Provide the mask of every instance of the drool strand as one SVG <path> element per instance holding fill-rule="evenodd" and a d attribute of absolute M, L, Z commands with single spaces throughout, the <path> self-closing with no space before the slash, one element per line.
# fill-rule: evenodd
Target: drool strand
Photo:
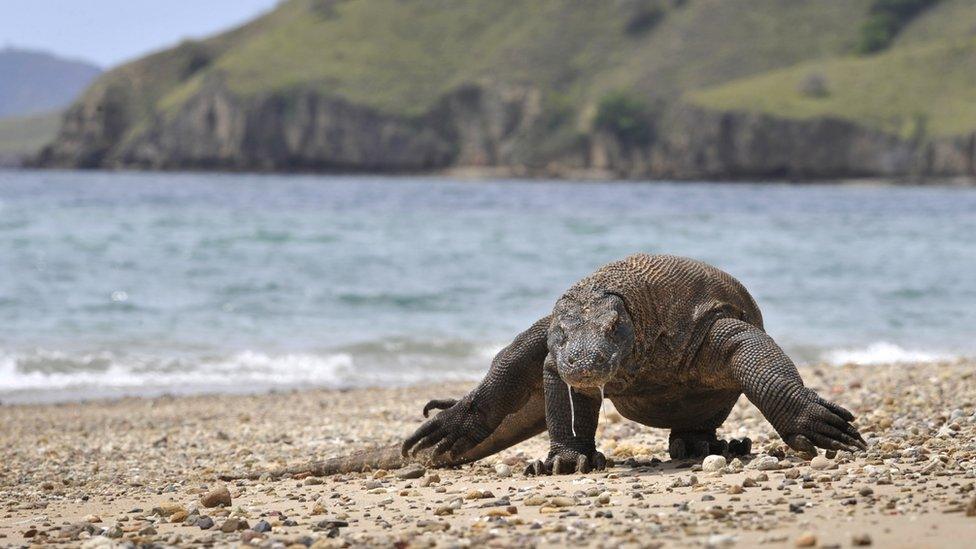
<path fill-rule="evenodd" d="M 569 402 L 571 414 L 571 428 L 573 436 L 576 437 L 575 424 L 575 413 L 573 399 L 573 393 L 572 388 L 567 382 L 567 387 L 569 395 Z"/>
<path fill-rule="evenodd" d="M 601 414 L 603 418 L 604 423 L 606 422 L 605 407 L 604 400 L 605 402 L 604 389 L 604 385 L 600 385 L 599 389 L 600 391 L 600 408 Z"/>

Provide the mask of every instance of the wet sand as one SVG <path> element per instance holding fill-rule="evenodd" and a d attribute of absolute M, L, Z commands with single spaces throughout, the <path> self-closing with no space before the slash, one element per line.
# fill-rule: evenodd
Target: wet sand
<path fill-rule="evenodd" d="M 607 402 L 597 445 L 617 463 L 611 470 L 584 475 L 526 478 L 521 473 L 526 461 L 544 456 L 548 443 L 544 435 L 478 463 L 453 470 L 428 470 L 418 478 L 399 478 L 394 472 L 380 471 L 321 478 L 219 482 L 216 474 L 238 468 L 271 468 L 398 441 L 422 421 L 420 409 L 428 399 L 462 395 L 469 386 L 456 384 L 396 389 L 318 390 L 250 396 L 168 397 L 54 405 L 0 405 L 0 546 L 49 545 L 108 547 L 116 544 L 302 546 L 596 546 L 785 546 L 972 547 L 976 535 L 976 365 L 972 362 L 802 368 L 805 383 L 858 414 L 857 424 L 871 445 L 867 452 L 808 462 L 786 451 L 757 410 L 742 398 L 719 435 L 752 437 L 755 453 L 716 472 L 701 471 L 701 461 L 672 462 L 667 456 L 667 432 L 623 420 Z"/>

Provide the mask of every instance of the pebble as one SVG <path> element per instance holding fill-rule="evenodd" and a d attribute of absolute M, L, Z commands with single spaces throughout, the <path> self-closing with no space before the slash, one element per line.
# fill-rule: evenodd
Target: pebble
<path fill-rule="evenodd" d="M 552 506 L 557 507 L 567 507 L 574 506 L 578 503 L 572 498 L 564 496 L 556 496 L 549 499 L 548 503 Z"/>
<path fill-rule="evenodd" d="M 271 532 L 272 528 L 271 524 L 266 521 L 262 519 L 255 524 L 252 528 L 255 532 L 262 533 Z"/>
<path fill-rule="evenodd" d="M 263 539 L 263 535 L 259 532 L 252 530 L 245 530 L 241 535 L 241 541 L 246 544 L 250 544 L 255 541 Z"/>
<path fill-rule="evenodd" d="M 512 468 L 508 465 L 504 463 L 499 463 L 495 465 L 495 471 L 498 476 L 502 478 L 512 477 Z"/>
<path fill-rule="evenodd" d="M 810 532 L 805 532 L 796 538 L 795 543 L 795 547 L 812 547 L 816 546 L 818 539 L 814 533 Z"/>
<path fill-rule="evenodd" d="M 852 546 L 870 546 L 874 543 L 870 535 L 866 533 L 856 534 L 852 536 Z"/>
<path fill-rule="evenodd" d="M 776 470 L 780 468 L 779 459 L 773 456 L 763 455 L 764 456 L 759 456 L 749 464 L 751 469 L 752 468 L 763 471 Z"/>
<path fill-rule="evenodd" d="M 394 474 L 397 478 L 404 479 L 416 479 L 424 476 L 426 469 L 418 464 L 410 464 L 395 471 Z"/>
<path fill-rule="evenodd" d="M 812 469 L 819 470 L 824 470 L 828 469 L 831 465 L 831 461 L 825 457 L 818 455 L 811 460 L 810 465 Z"/>
<path fill-rule="evenodd" d="M 725 457 L 720 455 L 712 455 L 705 457 L 702 463 L 702 470 L 705 472 L 712 472 L 710 473 L 721 472 L 726 467 L 727 461 Z"/>
<path fill-rule="evenodd" d="M 196 521 L 196 526 L 203 530 L 208 530 L 214 526 L 214 522 L 212 518 L 208 516 L 203 516 Z"/>
<path fill-rule="evenodd" d="M 212 490 L 201 497 L 201 502 L 204 507 L 211 508 L 221 505 L 228 507 L 231 505 L 232 500 L 231 495 L 228 489 L 224 484 L 219 487 Z"/>
<path fill-rule="evenodd" d="M 736 543 L 736 536 L 729 534 L 714 534 L 708 538 L 705 544 L 705 548 L 733 547 Z"/>
<path fill-rule="evenodd" d="M 235 518 L 229 518 L 221 525 L 220 530 L 225 533 L 231 533 L 235 532 L 239 530 L 247 529 L 247 523 Z"/>

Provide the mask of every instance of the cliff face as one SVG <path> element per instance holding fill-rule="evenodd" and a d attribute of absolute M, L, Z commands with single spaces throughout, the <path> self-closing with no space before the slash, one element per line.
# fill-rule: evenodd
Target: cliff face
<path fill-rule="evenodd" d="M 527 142 L 537 137 L 547 124 L 538 89 L 511 89 L 501 93 L 473 85 L 462 87 L 442 98 L 431 110 L 419 116 L 396 116 L 308 90 L 238 99 L 218 82 L 209 82 L 177 109 L 136 125 L 124 89 L 110 88 L 75 106 L 65 115 L 59 140 L 45 149 L 37 161 L 42 166 L 162 169 L 210 169 L 264 171 L 335 171 L 414 172 L 458 168 L 497 168 L 510 174 L 547 176 L 598 175 L 631 178 L 713 179 L 797 179 L 873 177 L 939 177 L 976 176 L 976 133 L 952 138 L 910 140 L 834 118 L 791 120 L 762 114 L 712 111 L 688 105 L 679 105 L 648 121 L 654 128 L 652 141 L 636 147 L 611 133 L 596 130 L 578 136 L 578 145 L 549 153 L 527 152 Z"/>
<path fill-rule="evenodd" d="M 218 82 L 210 82 L 175 111 L 155 117 L 137 127 L 128 110 L 125 95 L 109 91 L 93 95 L 67 112 L 58 141 L 45 149 L 38 160 L 40 165 L 62 167 L 132 167 L 154 169 L 209 169 L 258 170 L 426 171 L 454 166 L 489 167 L 509 165 L 518 152 L 513 150 L 518 137 L 539 118 L 538 94 L 524 89 L 493 93 L 476 86 L 463 87 L 441 99 L 428 113 L 412 117 L 392 115 L 306 90 L 239 99 Z"/>
<path fill-rule="evenodd" d="M 611 137 L 601 135 L 590 152 L 591 165 L 610 170 L 629 177 L 652 177 L 686 179 L 826 179 L 870 177 L 910 178 L 975 176 L 976 133 L 952 138 L 910 140 L 834 118 L 825 117 L 806 120 L 783 119 L 768 115 L 740 112 L 717 112 L 695 107 L 684 106 L 676 109 L 663 119 L 657 133 L 659 139 L 644 150 L 628 150 Z"/>

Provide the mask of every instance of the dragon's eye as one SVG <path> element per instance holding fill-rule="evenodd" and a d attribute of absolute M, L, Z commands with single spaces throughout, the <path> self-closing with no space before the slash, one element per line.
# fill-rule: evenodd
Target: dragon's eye
<path fill-rule="evenodd" d="M 579 327 L 582 323 L 581 319 L 577 316 L 573 315 L 571 316 L 565 316 L 561 318 L 559 323 L 562 328 L 567 330 L 571 330 Z"/>

